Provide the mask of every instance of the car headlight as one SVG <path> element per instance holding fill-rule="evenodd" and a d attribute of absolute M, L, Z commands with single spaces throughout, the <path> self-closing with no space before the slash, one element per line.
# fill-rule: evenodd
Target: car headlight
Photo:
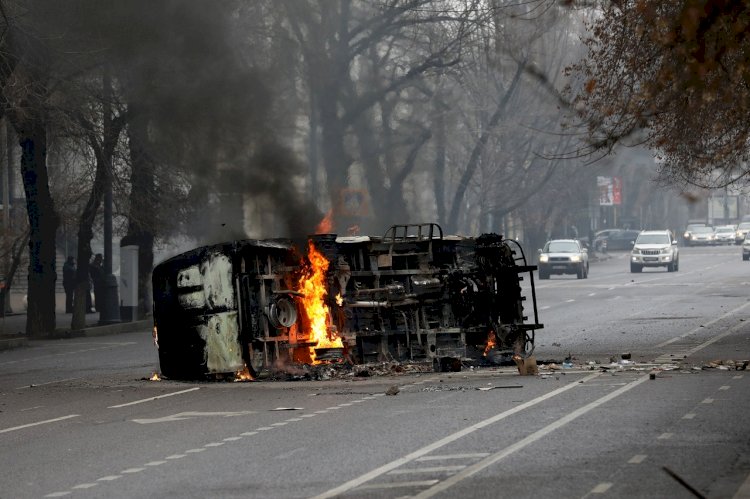
<path fill-rule="evenodd" d="M 685 238 L 690 238 L 691 235 L 690 232 L 685 232 L 683 236 Z"/>
<path fill-rule="evenodd" d="M 671 248 L 667 247 L 665 247 L 661 249 L 661 253 L 666 254 L 672 253 L 671 252 Z"/>
<path fill-rule="evenodd" d="M 573 262 L 580 262 L 581 260 L 581 256 L 579 255 L 573 255 L 570 257 L 570 261 Z"/>
<path fill-rule="evenodd" d="M 543 263 L 547 263 L 549 259 L 548 255 L 544 254 L 541 254 L 539 258 L 539 262 Z"/>
<path fill-rule="evenodd" d="M 631 254 L 635 256 L 640 255 L 640 250 L 638 249 L 633 249 L 631 253 Z"/>

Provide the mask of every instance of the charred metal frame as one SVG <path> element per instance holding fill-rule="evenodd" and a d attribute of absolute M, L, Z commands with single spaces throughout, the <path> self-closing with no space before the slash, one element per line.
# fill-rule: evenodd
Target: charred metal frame
<path fill-rule="evenodd" d="M 365 236 L 339 237 L 334 234 L 313 235 L 309 240 L 330 262 L 327 274 L 327 305 L 331 312 L 331 325 L 344 343 L 343 356 L 352 363 L 393 360 L 426 360 L 438 365 L 445 357 L 490 363 L 515 354 L 528 357 L 534 349 L 535 329 L 540 329 L 533 278 L 534 266 L 529 266 L 520 244 L 496 234 L 484 234 L 475 238 L 444 235 L 439 224 L 392 225 L 382 237 Z M 270 368 L 277 362 L 293 362 L 295 349 L 316 346 L 295 325 L 301 312 L 295 291 L 290 288 L 290 277 L 299 270 L 302 258 L 290 240 L 244 240 L 194 249 L 158 264 L 153 273 L 154 313 L 162 375 L 179 380 L 237 372 L 247 366 L 253 375 Z M 528 274 L 533 318 L 524 315 L 525 296 L 520 284 Z M 496 342 L 494 349 L 487 348 L 490 335 Z M 320 350 L 318 360 L 331 353 Z"/>

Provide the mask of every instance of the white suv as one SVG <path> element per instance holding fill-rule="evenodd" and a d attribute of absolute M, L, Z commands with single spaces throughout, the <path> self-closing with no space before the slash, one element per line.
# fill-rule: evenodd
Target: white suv
<path fill-rule="evenodd" d="M 677 246 L 677 242 L 670 231 L 666 230 L 655 230 L 653 231 L 642 231 L 638 236 L 635 242 L 631 253 L 630 266 L 631 272 L 641 272 L 644 267 L 649 267 L 666 266 L 669 272 L 677 271 L 679 266 L 679 251 Z"/>

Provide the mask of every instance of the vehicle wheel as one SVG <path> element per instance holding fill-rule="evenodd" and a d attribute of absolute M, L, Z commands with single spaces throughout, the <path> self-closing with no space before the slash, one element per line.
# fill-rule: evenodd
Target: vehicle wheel
<path fill-rule="evenodd" d="M 750 255 L 744 255 L 744 253 L 742 257 L 744 261 L 748 261 L 746 260 L 750 259 Z"/>
<path fill-rule="evenodd" d="M 589 275 L 589 264 L 587 263 L 584 269 L 584 279 L 587 279 Z"/>
<path fill-rule="evenodd" d="M 577 279 L 582 279 L 584 278 L 585 268 L 582 266 L 578 269 L 577 274 Z"/>
<path fill-rule="evenodd" d="M 642 271 L 642 267 L 639 265 L 631 263 L 630 269 L 631 271 L 631 273 L 639 273 Z"/>
<path fill-rule="evenodd" d="M 675 267 L 674 262 L 670 262 L 667 266 L 667 271 L 669 272 L 673 272 L 675 271 Z"/>

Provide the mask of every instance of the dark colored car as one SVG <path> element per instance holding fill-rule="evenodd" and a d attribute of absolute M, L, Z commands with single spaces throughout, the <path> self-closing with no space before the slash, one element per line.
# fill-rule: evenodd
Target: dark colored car
<path fill-rule="evenodd" d="M 606 250 L 631 250 L 636 239 L 640 231 L 638 230 L 623 230 L 625 229 L 608 234 L 604 241 L 606 244 Z"/>
<path fill-rule="evenodd" d="M 573 274 L 577 275 L 578 279 L 584 279 L 588 277 L 589 265 L 588 251 L 579 240 L 572 239 L 548 240 L 543 249 L 539 249 L 538 272 L 539 279 L 549 279 L 551 274 Z"/>

